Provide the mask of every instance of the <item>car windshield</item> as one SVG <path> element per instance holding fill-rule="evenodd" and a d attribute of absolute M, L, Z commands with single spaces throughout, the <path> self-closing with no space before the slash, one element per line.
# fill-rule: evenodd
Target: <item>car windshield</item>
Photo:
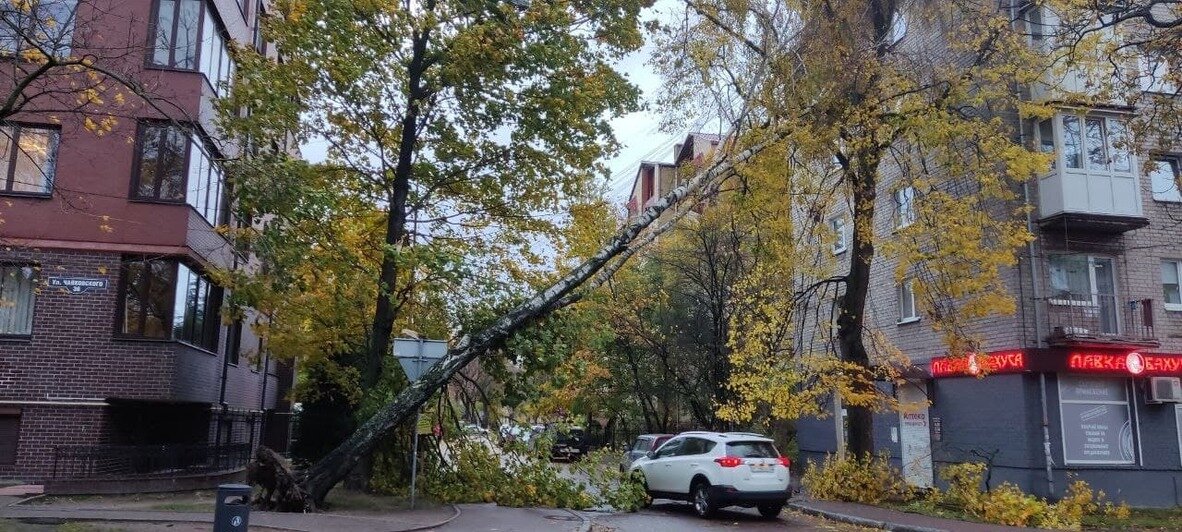
<path fill-rule="evenodd" d="M 780 455 L 771 442 L 757 441 L 747 441 L 743 442 L 727 442 L 727 455 L 742 458 L 774 458 Z"/>
<path fill-rule="evenodd" d="M 633 451 L 646 451 L 650 449 L 650 443 L 653 441 L 646 438 L 641 438 L 636 441 L 633 447 Z"/>

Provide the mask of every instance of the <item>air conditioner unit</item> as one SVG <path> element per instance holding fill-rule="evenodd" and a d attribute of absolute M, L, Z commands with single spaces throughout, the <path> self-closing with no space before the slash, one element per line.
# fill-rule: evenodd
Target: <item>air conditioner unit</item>
<path fill-rule="evenodd" d="M 1182 378 L 1176 377 L 1152 377 L 1148 379 L 1147 403 L 1155 404 L 1168 403 L 1182 403 Z"/>

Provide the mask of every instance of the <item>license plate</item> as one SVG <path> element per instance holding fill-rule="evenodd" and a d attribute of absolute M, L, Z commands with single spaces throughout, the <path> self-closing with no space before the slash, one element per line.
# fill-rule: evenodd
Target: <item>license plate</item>
<path fill-rule="evenodd" d="M 773 471 L 773 465 L 769 464 L 751 464 L 751 468 L 753 472 L 762 473 L 767 473 Z"/>

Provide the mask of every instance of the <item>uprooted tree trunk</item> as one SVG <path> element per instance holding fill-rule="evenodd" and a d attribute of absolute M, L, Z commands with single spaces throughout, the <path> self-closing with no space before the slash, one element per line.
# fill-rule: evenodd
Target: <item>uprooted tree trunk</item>
<path fill-rule="evenodd" d="M 284 458 L 274 451 L 262 445 L 256 450 L 255 459 L 249 466 L 247 472 L 247 483 L 260 486 L 261 490 L 252 503 L 257 508 L 264 510 L 271 510 L 287 512 L 308 512 L 314 509 L 311 499 L 301 486 Z"/>
<path fill-rule="evenodd" d="M 443 359 L 382 408 L 341 444 L 309 469 L 299 485 L 292 488 L 306 493 L 314 504 L 322 504 L 328 492 L 365 456 L 372 452 L 378 442 L 393 429 L 411 417 L 434 393 L 445 385 L 454 374 L 481 355 L 499 347 L 511 335 L 532 321 L 577 300 L 576 290 L 594 276 L 619 269 L 612 259 L 625 260 L 644 239 L 641 234 L 664 212 L 692 193 L 701 189 L 716 191 L 721 178 L 733 172 L 735 165 L 747 161 L 773 142 L 769 141 L 744 150 L 730 158 L 721 158 L 687 183 L 673 190 L 625 226 L 598 252 L 548 287 L 501 316 L 493 325 L 477 333 L 462 337 Z"/>

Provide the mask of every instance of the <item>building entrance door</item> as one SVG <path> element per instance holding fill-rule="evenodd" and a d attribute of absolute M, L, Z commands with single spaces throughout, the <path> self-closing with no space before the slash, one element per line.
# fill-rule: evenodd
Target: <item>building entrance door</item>
<path fill-rule="evenodd" d="M 904 383 L 897 389 L 900 408 L 900 438 L 902 467 L 905 480 L 910 485 L 929 489 L 933 484 L 933 471 L 928 400 L 924 389 L 911 383 Z"/>

